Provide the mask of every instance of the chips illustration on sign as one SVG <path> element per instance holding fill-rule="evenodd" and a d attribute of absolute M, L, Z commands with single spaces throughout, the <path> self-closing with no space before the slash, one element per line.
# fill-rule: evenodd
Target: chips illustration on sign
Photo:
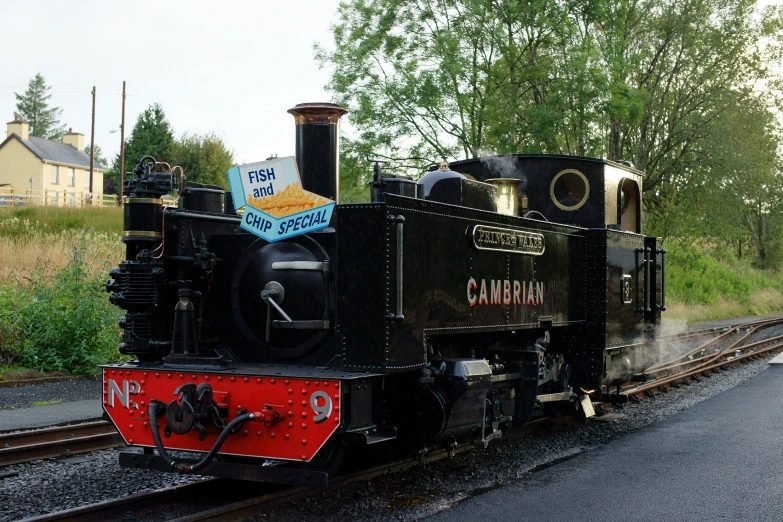
<path fill-rule="evenodd" d="M 235 209 L 246 208 L 241 222 L 241 228 L 271 242 L 322 229 L 328 226 L 334 207 L 334 201 L 302 189 L 300 178 L 294 157 L 282 157 L 268 161 L 236 166 L 228 171 L 228 176 Z"/>

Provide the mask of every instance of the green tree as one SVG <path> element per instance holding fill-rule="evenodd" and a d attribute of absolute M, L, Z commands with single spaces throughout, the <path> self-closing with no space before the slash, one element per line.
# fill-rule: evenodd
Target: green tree
<path fill-rule="evenodd" d="M 60 124 L 59 119 L 62 109 L 55 107 L 49 107 L 49 101 L 52 95 L 48 94 L 50 88 L 46 84 L 44 77 L 39 73 L 29 81 L 27 89 L 23 94 L 14 93 L 17 101 L 15 115 L 26 121 L 30 124 L 30 136 L 38 137 L 47 139 L 60 140 L 66 131 L 66 126 Z"/>
<path fill-rule="evenodd" d="M 158 103 L 151 105 L 139 115 L 130 135 L 126 141 L 125 148 L 125 163 L 126 171 L 131 171 L 142 157 L 148 155 L 152 156 L 158 161 L 171 163 L 174 141 L 173 132 L 162 108 Z M 119 154 L 114 161 L 119 166 Z"/>
<path fill-rule="evenodd" d="M 171 163 L 172 167 L 176 165 L 182 167 L 188 181 L 220 186 L 226 189 L 229 187 L 226 173 L 234 164 L 233 152 L 227 148 L 222 139 L 215 133 L 200 135 L 186 133 L 179 139 L 174 142 L 171 155 L 172 159 Z"/>
<path fill-rule="evenodd" d="M 781 129 L 773 107 L 766 96 L 754 95 L 743 104 L 723 113 L 712 122 L 706 142 L 698 153 L 703 172 L 704 185 L 699 192 L 702 203 L 703 222 L 700 228 L 702 235 L 732 244 L 745 240 L 754 246 L 756 265 L 763 268 L 776 268 L 781 263 L 780 240 L 774 231 L 783 225 L 781 214 L 783 207 L 783 177 L 781 159 L 778 150 L 778 137 Z"/>
<path fill-rule="evenodd" d="M 761 16 L 754 0 L 584 0 L 569 2 L 542 0 L 344 0 L 339 6 L 332 51 L 317 47 L 316 58 L 334 71 L 329 85 L 336 101 L 351 109 L 350 122 L 356 130 L 354 149 L 370 150 L 413 172 L 443 156 L 468 158 L 492 153 L 529 152 L 565 153 L 631 160 L 648 175 L 645 183 L 647 211 L 662 213 L 667 196 L 687 192 L 700 150 L 713 120 L 748 99 L 759 82 L 774 88 L 776 78 L 764 62 L 779 56 L 782 38 L 780 10 L 770 9 Z"/>
<path fill-rule="evenodd" d="M 110 164 L 103 155 L 101 147 L 96 144 L 95 151 L 94 160 L 96 164 L 100 164 L 108 169 L 104 174 L 103 179 L 103 194 L 114 194 L 118 193 L 118 182 L 119 178 L 118 173 L 118 169 L 114 169 L 108 165 Z M 90 155 L 91 150 L 91 146 L 89 143 L 84 150 L 85 154 Z"/>
<path fill-rule="evenodd" d="M 151 105 L 139 115 L 130 135 L 125 140 L 125 173 L 132 171 L 140 159 L 147 155 L 151 155 L 158 161 L 171 163 L 174 142 L 173 131 L 161 106 L 156 103 Z M 120 165 L 119 152 L 114 158 L 108 170 L 104 175 L 104 187 L 105 193 L 119 193 Z"/>
<path fill-rule="evenodd" d="M 104 166 L 108 166 L 107 161 L 103 155 L 102 150 L 100 146 L 96 144 L 94 158 L 95 162 Z M 91 151 L 91 144 L 87 144 L 84 150 L 85 154 L 90 155 Z"/>

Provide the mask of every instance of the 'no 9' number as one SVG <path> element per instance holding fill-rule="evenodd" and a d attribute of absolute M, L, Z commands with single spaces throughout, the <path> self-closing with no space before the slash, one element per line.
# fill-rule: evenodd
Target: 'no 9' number
<path fill-rule="evenodd" d="M 331 416 L 332 410 L 332 401 L 329 395 L 323 391 L 314 391 L 310 397 L 310 406 L 316 414 L 313 418 L 314 423 L 321 423 Z"/>

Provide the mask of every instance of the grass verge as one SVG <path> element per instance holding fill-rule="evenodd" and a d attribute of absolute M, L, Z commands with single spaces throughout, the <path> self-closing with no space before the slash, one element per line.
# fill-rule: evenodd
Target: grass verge
<path fill-rule="evenodd" d="M 753 267 L 749 259 L 739 259 L 729 250 L 696 246 L 680 241 L 667 245 L 667 267 L 666 280 L 667 310 L 663 316 L 670 320 L 696 322 L 783 312 L 783 272 L 764 270 Z"/>
<path fill-rule="evenodd" d="M 118 207 L 86 207 L 82 208 L 28 206 L 24 207 L 0 207 L 0 223 L 9 221 L 27 222 L 36 229 L 40 229 L 52 234 L 70 231 L 79 232 L 90 230 L 95 233 L 119 236 L 123 230 L 123 210 Z M 0 236 L 25 235 L 25 227 L 0 226 Z"/>
<path fill-rule="evenodd" d="M 37 401 L 32 402 L 32 406 L 34 407 L 51 405 L 64 403 L 64 399 L 53 399 L 55 400 Z"/>

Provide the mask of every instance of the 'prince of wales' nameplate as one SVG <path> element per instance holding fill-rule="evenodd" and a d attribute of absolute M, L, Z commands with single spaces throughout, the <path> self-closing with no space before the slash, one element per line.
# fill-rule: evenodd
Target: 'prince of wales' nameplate
<path fill-rule="evenodd" d="M 267 161 L 235 166 L 227 171 L 235 209 L 245 208 L 240 227 L 270 242 L 272 242 L 328 227 L 334 207 L 334 201 L 302 189 L 296 162 L 294 157 L 284 157 Z"/>

